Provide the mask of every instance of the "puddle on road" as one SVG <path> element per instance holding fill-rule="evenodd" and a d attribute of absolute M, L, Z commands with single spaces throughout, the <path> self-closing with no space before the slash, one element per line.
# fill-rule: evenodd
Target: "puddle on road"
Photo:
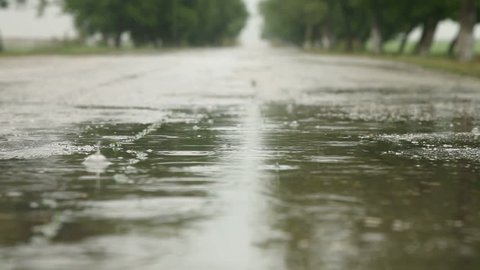
<path fill-rule="evenodd" d="M 304 97 L 284 103 L 259 103 L 244 101 L 233 107 L 179 108 L 164 111 L 152 110 L 154 121 L 143 122 L 111 117 L 117 113 L 128 115 L 128 108 L 99 108 L 94 119 L 65 126 L 68 134 L 44 127 L 45 134 L 51 134 L 52 140 L 19 145 L 8 133 L 0 143 L 2 150 L 0 165 L 0 261 L 8 269 L 133 269 L 140 266 L 144 269 L 213 269 L 234 263 L 233 269 L 475 269 L 480 265 L 480 138 L 471 131 L 480 125 L 480 110 L 473 91 L 462 90 L 454 95 L 443 92 L 409 89 L 407 94 L 399 90 L 367 90 L 355 92 L 344 90 L 310 91 Z M 99 170 L 90 172 L 82 163 L 88 155 L 93 154 L 99 141 L 101 152 L 110 163 Z M 59 139 L 63 150 L 35 155 L 27 155 L 49 147 Z M 132 108 L 139 116 L 141 108 Z M 86 107 L 71 110 L 92 110 Z"/>

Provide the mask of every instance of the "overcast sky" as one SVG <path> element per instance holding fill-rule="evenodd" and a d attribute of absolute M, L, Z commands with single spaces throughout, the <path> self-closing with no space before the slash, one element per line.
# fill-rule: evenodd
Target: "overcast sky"
<path fill-rule="evenodd" d="M 5 38 L 51 38 L 55 37 L 60 38 L 67 36 L 71 37 L 75 35 L 73 24 L 71 17 L 62 13 L 59 7 L 48 8 L 43 16 L 38 17 L 35 7 L 19 8 L 12 7 L 12 8 L 4 10 L 0 10 L 0 30 Z"/>
<path fill-rule="evenodd" d="M 46 13 L 41 17 L 37 17 L 35 7 L 28 7 L 26 8 L 12 8 L 5 10 L 0 10 L 0 30 L 4 37 L 9 38 L 54 38 L 73 37 L 75 33 L 71 17 L 62 13 L 60 9 L 55 7 L 47 9 Z M 451 39 L 457 31 L 457 26 L 451 22 L 442 23 L 442 24 L 437 34 L 437 39 Z M 250 8 L 253 9 L 253 7 L 259 0 L 245 0 Z M 476 36 L 480 39 L 480 30 L 477 26 Z M 413 36 L 419 36 L 419 31 L 417 31 Z M 257 34 L 260 32 L 256 31 L 254 32 Z"/>

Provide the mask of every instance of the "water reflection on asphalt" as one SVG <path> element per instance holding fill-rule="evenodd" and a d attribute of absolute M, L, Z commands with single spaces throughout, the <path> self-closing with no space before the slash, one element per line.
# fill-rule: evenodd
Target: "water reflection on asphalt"
<path fill-rule="evenodd" d="M 477 269 L 480 265 L 480 209 L 479 194 L 480 142 L 478 136 L 480 105 L 477 82 L 463 78 L 429 73 L 406 66 L 363 59 L 309 56 L 292 50 L 267 48 L 256 52 L 237 49 L 187 51 L 158 56 L 127 56 L 115 58 L 49 59 L 44 61 L 71 63 L 54 76 L 44 72 L 41 84 L 36 80 L 2 89 L 0 108 L 0 269 L 358 269 Z M 91 80 L 66 76 L 76 68 L 96 74 L 95 66 L 102 66 L 100 76 L 89 76 Z M 3 70 L 2 82 L 23 73 L 24 69 Z M 95 153 L 100 142 L 100 152 L 107 160 L 96 162 L 84 162 Z M 31 59 L 32 71 L 42 72 Z"/>
<path fill-rule="evenodd" d="M 2 142 L 0 214 L 0 258 L 6 269 L 155 269 L 161 268 L 184 269 L 282 269 L 476 269 L 480 263 L 480 215 L 478 171 L 480 165 L 478 137 L 470 131 L 478 124 L 477 103 L 440 95 L 433 99 L 423 91 L 404 90 L 419 95 L 411 100 L 401 91 L 343 91 L 319 90 L 310 92 L 307 99 L 284 102 L 264 102 L 254 98 L 239 98 L 235 106 L 182 107 L 162 110 L 158 121 L 144 124 L 107 120 L 113 112 L 128 114 L 129 109 L 103 108 L 94 120 L 64 126 L 61 132 L 45 128 L 30 133 L 52 134 L 60 143 L 53 144 L 36 140 L 17 142 L 12 138 Z M 94 154 L 97 142 L 110 163 L 93 171 L 82 163 L 88 155 Z M 359 95 L 359 99 L 346 98 L 345 95 Z M 372 105 L 381 98 L 384 104 Z M 473 90 L 462 95 L 475 95 Z M 91 108 L 71 108 L 87 111 Z"/>

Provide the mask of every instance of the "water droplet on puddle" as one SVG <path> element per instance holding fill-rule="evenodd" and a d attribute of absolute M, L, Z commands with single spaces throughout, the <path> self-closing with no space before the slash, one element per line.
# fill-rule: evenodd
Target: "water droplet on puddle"
<path fill-rule="evenodd" d="M 364 219 L 364 223 L 365 227 L 370 228 L 378 228 L 383 222 L 384 221 L 380 218 L 376 217 L 367 217 Z"/>
<path fill-rule="evenodd" d="M 111 164 L 105 156 L 101 154 L 99 150 L 97 150 L 97 152 L 87 157 L 82 164 L 85 166 L 87 171 L 93 173 L 100 174 L 105 172 L 106 170 L 110 165 Z"/>
<path fill-rule="evenodd" d="M 133 158 L 135 159 L 129 159 L 128 162 L 129 165 L 134 165 L 140 162 L 140 160 L 138 159 Z"/>
<path fill-rule="evenodd" d="M 115 181 L 115 182 L 119 184 L 133 184 L 134 182 L 134 181 L 130 179 L 124 174 L 117 174 L 113 177 Z"/>
<path fill-rule="evenodd" d="M 474 127 L 471 132 L 474 136 L 480 136 L 480 129 L 478 127 Z"/>
<path fill-rule="evenodd" d="M 372 243 L 381 242 L 385 240 L 385 236 L 384 235 L 380 233 L 376 233 L 370 232 L 371 233 L 366 233 L 361 236 L 361 238 L 364 242 L 368 242 Z"/>
<path fill-rule="evenodd" d="M 402 221 L 403 220 L 395 220 L 392 224 L 392 230 L 398 232 L 404 231 L 410 229 L 411 226 L 410 223 Z"/>
<path fill-rule="evenodd" d="M 143 152 L 138 152 L 136 153 L 137 159 L 141 160 L 145 160 L 148 159 L 148 154 Z"/>
<path fill-rule="evenodd" d="M 31 207 L 29 208 L 35 209 L 39 207 L 39 204 L 36 202 L 30 202 L 29 206 Z"/>
<path fill-rule="evenodd" d="M 127 166 L 124 168 L 124 172 L 127 174 L 134 174 L 138 172 L 138 171 L 135 167 L 128 165 L 130 166 Z"/>
<path fill-rule="evenodd" d="M 42 204 L 52 209 L 53 209 L 57 208 L 58 204 L 55 200 L 51 199 L 43 199 L 42 202 Z"/>
<path fill-rule="evenodd" d="M 299 123 L 296 121 L 292 121 L 289 125 L 289 127 L 294 128 L 295 128 L 299 127 Z"/>
<path fill-rule="evenodd" d="M 288 114 L 292 114 L 294 110 L 294 105 L 292 104 L 288 104 L 286 108 Z"/>
<path fill-rule="evenodd" d="M 7 192 L 6 195 L 8 197 L 17 198 L 15 197 L 20 197 L 24 194 L 22 192 L 14 191 L 9 191 L 11 192 Z"/>

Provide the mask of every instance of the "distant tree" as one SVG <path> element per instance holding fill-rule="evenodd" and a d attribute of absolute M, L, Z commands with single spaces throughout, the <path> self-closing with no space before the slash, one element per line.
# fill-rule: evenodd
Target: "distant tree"
<path fill-rule="evenodd" d="M 344 41 L 346 51 L 353 51 L 355 48 L 355 41 L 360 41 L 362 44 L 368 35 L 369 24 L 365 23 L 367 19 L 365 12 L 361 7 L 361 3 L 357 1 L 347 0 L 339 0 L 338 3 L 341 16 L 341 20 L 338 22 L 336 32 L 338 38 Z M 363 21 L 364 23 L 358 23 Z"/>
<path fill-rule="evenodd" d="M 449 56 L 451 57 L 455 57 L 455 52 L 457 45 L 459 37 L 461 31 L 461 27 L 459 31 L 453 40 L 451 42 L 449 46 L 448 53 Z M 476 0 L 475 10 L 476 16 L 476 23 L 479 23 L 480 21 L 480 0 Z M 454 14 L 454 16 L 450 19 L 455 20 L 459 20 L 459 12 Z M 458 10 L 459 11 L 460 11 L 460 5 L 459 3 Z"/>
<path fill-rule="evenodd" d="M 366 21 L 369 26 L 371 48 L 374 53 L 379 54 L 383 52 L 383 43 L 397 34 L 404 28 L 404 24 L 401 23 L 405 15 L 401 11 L 405 5 L 405 1 L 387 0 L 353 0 L 352 2 L 356 4 L 357 9 L 361 9 L 365 15 Z"/>
<path fill-rule="evenodd" d="M 74 16 L 76 26 L 82 34 L 91 35 L 98 33 L 101 35 L 104 40 L 112 38 L 114 41 L 114 47 L 121 47 L 121 36 L 126 31 L 129 17 L 127 16 L 128 4 L 133 1 L 125 0 L 65 0 L 65 9 Z"/>
<path fill-rule="evenodd" d="M 398 50 L 399 54 L 404 52 L 410 34 L 416 27 L 421 26 L 421 37 L 414 50 L 415 54 L 424 55 L 429 53 L 434 40 L 436 30 L 440 22 L 448 18 L 457 18 L 461 26 L 461 30 L 458 36 L 458 40 L 452 48 L 459 59 L 466 60 L 473 58 L 473 28 L 475 23 L 480 17 L 480 0 L 382 0 L 266 0 L 262 3 L 261 10 L 265 18 L 264 36 L 268 38 L 285 41 L 308 47 L 312 44 L 321 43 L 324 48 L 331 48 L 333 43 L 349 51 L 359 48 L 366 48 L 367 42 L 374 53 L 382 53 L 385 42 L 396 37 L 402 37 Z"/>
<path fill-rule="evenodd" d="M 5 0 L 0 0 L 0 8 L 6 8 L 8 6 L 8 2 Z M 0 30 L 0 51 L 3 51 L 4 49 L 2 35 Z"/>
<path fill-rule="evenodd" d="M 299 45 L 304 44 L 304 30 L 302 14 L 302 5 L 300 1 L 290 0 L 268 0 L 261 3 L 261 11 L 265 18 L 265 23 L 263 31 L 263 36 L 270 39 L 283 41 Z"/>
<path fill-rule="evenodd" d="M 304 1 L 302 9 L 302 16 L 303 14 L 305 28 L 304 33 L 304 47 L 308 49 L 312 47 L 314 40 L 314 31 L 315 27 L 325 20 L 325 16 L 327 11 L 327 2 L 320 0 L 302 0 Z"/>
<path fill-rule="evenodd" d="M 396 9 L 395 8 L 396 16 L 393 17 L 396 21 L 399 31 L 398 35 L 399 34 L 401 38 L 397 53 L 402 55 L 405 51 L 408 40 L 411 33 L 419 23 L 418 15 L 414 11 L 416 5 L 418 1 L 414 0 L 404 0 L 402 1 L 397 1 L 395 5 Z"/>
<path fill-rule="evenodd" d="M 348 50 L 353 50 L 356 41 L 362 42 L 368 35 L 368 27 L 361 23 L 357 23 L 365 18 L 364 13 L 357 8 L 350 0 L 265 0 L 261 6 L 261 10 L 265 18 L 264 36 L 268 38 L 280 40 L 303 46 L 308 48 L 316 43 L 322 44 L 327 48 L 331 48 L 334 43 L 341 41 Z"/>
<path fill-rule="evenodd" d="M 386 6 L 382 6 L 379 0 L 370 0 L 366 3 L 370 7 L 368 8 L 369 12 L 368 13 L 370 18 L 371 34 L 371 39 L 370 37 L 373 52 L 377 54 L 382 53 L 383 49 L 384 35 L 383 31 L 384 25 L 386 19 L 382 11 L 385 11 Z"/>
<path fill-rule="evenodd" d="M 289 40 L 296 44 L 302 44 L 306 47 L 315 42 L 322 44 L 324 48 L 330 49 L 333 44 L 341 43 L 346 51 L 351 51 L 359 47 L 363 48 L 370 37 L 375 52 L 380 53 L 384 40 L 391 37 L 394 33 L 394 20 L 392 14 L 393 5 L 397 2 L 393 0 L 280 0 L 266 0 L 261 7 L 266 19 L 265 32 L 267 37 Z M 315 31 L 319 35 L 312 35 Z"/>
<path fill-rule="evenodd" d="M 121 47 L 121 35 L 128 32 L 136 45 L 154 44 L 154 46 L 167 45 L 180 45 L 184 44 L 195 45 L 216 45 L 235 38 L 243 27 L 247 16 L 246 8 L 241 0 L 64 0 L 65 10 L 74 16 L 76 25 L 80 32 L 88 36 L 99 33 L 107 40 L 113 38 L 116 47 Z"/>
<path fill-rule="evenodd" d="M 414 15 L 414 20 L 418 20 L 422 26 L 422 32 L 421 37 L 415 49 L 415 53 L 421 55 L 427 55 L 429 52 L 434 40 L 434 36 L 438 26 L 441 21 L 450 17 L 453 15 L 456 9 L 457 1 L 451 0 L 423 0 L 425 1 L 418 2 L 416 6 L 413 11 Z"/>
<path fill-rule="evenodd" d="M 474 28 L 477 21 L 477 8 L 478 1 L 474 0 L 462 0 L 462 1 L 459 13 L 459 19 L 460 29 L 457 40 L 455 48 L 455 53 L 457 58 L 461 61 L 471 61 L 474 57 L 474 47 L 475 43 L 474 32 Z"/>

